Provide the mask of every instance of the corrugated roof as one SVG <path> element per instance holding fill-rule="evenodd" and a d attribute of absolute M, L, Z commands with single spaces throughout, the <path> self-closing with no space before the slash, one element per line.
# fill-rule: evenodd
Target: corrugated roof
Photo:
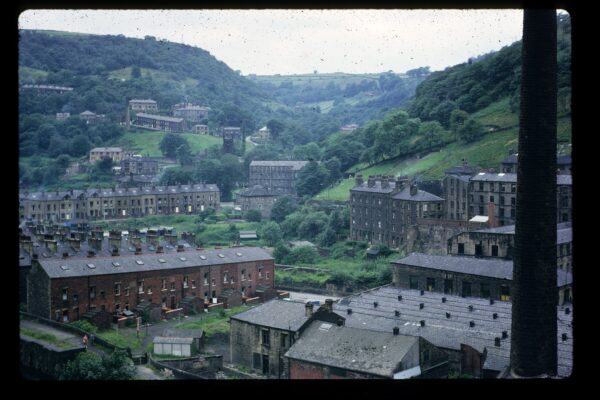
<path fill-rule="evenodd" d="M 170 254 L 164 253 L 153 253 L 136 255 L 132 254 L 110 257 L 77 258 L 57 259 L 39 259 L 40 265 L 50 278 L 59 278 L 102 275 L 172 269 L 187 268 L 201 266 L 216 265 L 266 260 L 273 260 L 273 257 L 264 250 L 256 247 L 245 247 L 243 248 L 232 248 L 215 250 L 191 251 L 178 252 Z M 85 265 L 92 262 L 96 268 L 90 268 Z M 114 262 L 119 262 L 119 266 L 115 267 Z M 184 257 L 185 261 L 181 261 L 180 257 Z M 219 253 L 225 256 L 219 258 Z M 67 266 L 66 270 L 60 266 Z M 235 254 L 240 252 L 242 256 Z M 164 263 L 158 260 L 163 259 Z"/>
<path fill-rule="evenodd" d="M 273 299 L 263 304 L 229 318 L 253 324 L 283 330 L 297 331 L 308 319 L 305 315 L 305 302 L 290 301 L 279 299 Z"/>
<path fill-rule="evenodd" d="M 401 335 L 420 336 L 439 347 L 459 351 L 461 344 L 467 344 L 482 353 L 487 348 L 488 354 L 483 368 L 498 371 L 503 370 L 508 364 L 510 353 L 512 306 L 510 302 L 496 301 L 491 305 L 487 299 L 457 296 L 426 291 L 422 296 L 418 290 L 402 289 L 391 286 L 387 286 L 344 298 L 341 302 L 334 304 L 334 311 L 344 316 L 346 326 L 389 333 L 395 327 L 399 327 Z M 562 377 L 568 376 L 572 369 L 572 313 L 565 314 L 565 306 L 558 306 L 557 310 L 558 330 L 558 374 Z M 500 348 L 494 345 L 494 337 L 502 337 L 502 331 L 508 332 L 508 338 L 502 339 Z M 561 341 L 561 334 L 566 332 L 569 339 L 565 342 Z M 373 301 L 378 301 L 378 308 L 373 307 Z M 475 326 L 470 328 L 469 321 L 474 321 Z M 401 316 L 395 317 L 395 311 L 399 311 Z M 473 305 L 473 311 L 469 311 L 468 305 Z M 421 320 L 425 320 L 425 326 L 420 325 Z M 345 311 L 352 308 L 351 315 Z M 402 295 L 402 301 L 398 300 L 398 295 Z M 493 318 L 493 313 L 497 313 L 497 319 Z M 442 297 L 446 297 L 446 302 L 441 301 Z M 446 313 L 450 313 L 450 318 L 446 318 Z M 420 303 L 424 304 L 423 308 L 418 307 Z"/>
<path fill-rule="evenodd" d="M 411 348 L 418 344 L 419 339 L 413 336 L 395 335 L 390 332 L 379 332 L 345 326 L 337 326 L 333 324 L 329 324 L 317 320 L 312 322 L 290 349 L 286 352 L 285 356 L 299 360 L 386 377 L 392 377 L 398 366 Z M 328 325 L 324 329 L 322 325 Z"/>

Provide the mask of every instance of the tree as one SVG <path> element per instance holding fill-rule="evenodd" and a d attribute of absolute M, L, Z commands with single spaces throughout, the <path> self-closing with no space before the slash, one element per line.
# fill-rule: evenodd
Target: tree
<path fill-rule="evenodd" d="M 474 119 L 470 118 L 466 122 L 463 126 L 458 129 L 458 138 L 466 143 L 472 142 L 481 137 L 484 133 L 484 129 L 482 125 Z"/>
<path fill-rule="evenodd" d="M 454 109 L 450 115 L 450 129 L 458 138 L 458 133 L 460 129 L 464 126 L 466 122 L 469 118 L 469 114 L 462 110 L 458 109 Z"/>
<path fill-rule="evenodd" d="M 279 137 L 280 133 L 285 129 L 285 124 L 280 121 L 273 119 L 272 119 L 268 121 L 266 125 L 270 132 L 270 136 L 275 140 Z"/>
<path fill-rule="evenodd" d="M 557 314 L 556 265 L 556 185 L 557 81 L 557 18 L 555 10 L 531 10 L 525 9 L 523 23 L 521 94 L 518 147 L 519 159 L 517 171 L 517 200 L 513 279 L 510 367 L 517 376 L 533 377 L 545 374 L 556 376 L 557 370 Z"/>
<path fill-rule="evenodd" d="M 336 232 L 332 228 L 332 227 L 328 225 L 325 230 L 318 235 L 317 234 L 316 240 L 319 245 L 324 247 L 328 247 L 334 244 L 337 240 Z"/>
<path fill-rule="evenodd" d="M 299 171 L 296 186 L 297 193 L 301 196 L 307 195 L 312 196 L 321 191 L 327 184 L 329 175 L 326 169 L 315 161 L 311 161 Z"/>
<path fill-rule="evenodd" d="M 330 184 L 335 182 L 342 178 L 341 165 L 341 161 L 336 157 L 332 157 L 334 158 L 329 159 L 323 163 L 325 168 L 328 172 L 328 180 Z"/>
<path fill-rule="evenodd" d="M 318 258 L 319 254 L 313 246 L 301 246 L 292 248 L 288 255 L 286 256 L 284 260 L 286 264 L 314 264 Z"/>
<path fill-rule="evenodd" d="M 286 246 L 281 242 L 277 244 L 273 252 L 273 257 L 275 258 L 275 262 L 280 263 L 284 263 L 285 259 L 286 259 L 290 252 L 290 248 Z"/>
<path fill-rule="evenodd" d="M 186 139 L 179 135 L 167 133 L 162 139 L 159 144 L 159 148 L 164 156 L 170 158 L 175 158 L 176 156 L 177 149 L 181 146 L 185 144 L 189 145 Z"/>
<path fill-rule="evenodd" d="M 176 157 L 179 163 L 183 166 L 187 165 L 191 165 L 193 161 L 193 155 L 191 151 L 190 145 L 186 142 L 176 148 Z"/>
<path fill-rule="evenodd" d="M 133 66 L 131 72 L 131 76 L 133 79 L 140 78 L 141 76 L 141 71 L 140 67 L 136 66 Z"/>
<path fill-rule="evenodd" d="M 308 143 L 308 144 L 300 146 L 295 146 L 293 150 L 293 160 L 312 160 L 319 161 L 321 158 L 321 150 L 319 146 L 313 142 Z"/>
<path fill-rule="evenodd" d="M 86 155 L 89 151 L 91 147 L 91 144 L 87 136 L 83 135 L 78 135 L 71 140 L 70 147 L 70 152 L 69 154 L 75 157 Z"/>
<path fill-rule="evenodd" d="M 274 246 L 281 241 L 283 237 L 281 229 L 277 223 L 273 221 L 269 221 L 261 227 L 260 232 L 261 238 L 270 246 Z"/>
<path fill-rule="evenodd" d="M 287 215 L 292 213 L 297 210 L 297 206 L 292 198 L 288 196 L 283 196 L 275 201 L 274 205 L 272 206 L 271 211 L 270 218 L 278 223 L 283 222 Z"/>
<path fill-rule="evenodd" d="M 327 217 L 324 212 L 321 211 L 317 212 L 310 212 L 306 214 L 304 219 L 297 228 L 297 232 L 298 236 L 304 239 L 310 240 L 314 240 L 318 234 L 324 230 L 327 225 L 328 221 Z"/>
<path fill-rule="evenodd" d="M 78 354 L 74 360 L 67 362 L 63 367 L 57 367 L 57 375 L 59 380 L 133 380 L 136 375 L 136 370 L 132 362 L 123 351 L 116 350 L 108 356 L 101 356 L 92 352 L 85 352 Z"/>
<path fill-rule="evenodd" d="M 244 217 L 247 221 L 252 222 L 260 222 L 262 217 L 261 211 L 257 209 L 252 209 L 247 211 L 246 212 Z"/>
<path fill-rule="evenodd" d="M 190 182 L 194 181 L 193 177 L 191 172 L 181 168 L 174 167 L 166 168 L 160 179 L 160 185 L 172 186 L 182 184 L 186 184 Z"/>

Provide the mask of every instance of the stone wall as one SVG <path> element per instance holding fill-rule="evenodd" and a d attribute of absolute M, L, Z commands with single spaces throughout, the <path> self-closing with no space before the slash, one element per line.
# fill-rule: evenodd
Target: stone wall
<path fill-rule="evenodd" d="M 35 370 L 49 376 L 56 377 L 56 367 L 59 367 L 72 360 L 80 353 L 86 351 L 85 347 L 81 346 L 65 349 L 59 348 L 35 339 L 21 336 L 20 341 L 20 361 L 22 366 Z"/>

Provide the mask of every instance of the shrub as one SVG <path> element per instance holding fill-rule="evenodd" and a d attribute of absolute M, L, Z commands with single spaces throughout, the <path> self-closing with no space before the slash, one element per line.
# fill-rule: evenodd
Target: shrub
<path fill-rule="evenodd" d="M 308 246 L 302 246 L 293 248 L 284 260 L 286 264 L 295 264 L 299 263 L 308 264 L 314 264 L 319 256 L 319 255 L 315 248 Z"/>
<path fill-rule="evenodd" d="M 72 325 L 84 331 L 95 334 L 98 330 L 98 328 L 94 325 L 88 321 L 84 320 L 78 320 L 70 323 Z"/>
<path fill-rule="evenodd" d="M 246 212 L 244 217 L 247 221 L 252 222 L 260 222 L 262 218 L 262 216 L 260 210 L 256 209 L 251 209 Z"/>

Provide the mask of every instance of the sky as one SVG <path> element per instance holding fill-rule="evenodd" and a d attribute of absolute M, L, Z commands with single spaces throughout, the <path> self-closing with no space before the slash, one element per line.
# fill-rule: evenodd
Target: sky
<path fill-rule="evenodd" d="M 465 62 L 471 57 L 498 50 L 522 38 L 522 10 L 503 9 L 498 10 L 265 10 L 25 10 L 18 19 L 19 29 L 43 29 L 85 33 L 118 35 L 139 38 L 149 35 L 157 38 L 202 48 L 244 75 L 301 74 L 314 72 L 378 73 L 390 70 L 400 73 L 415 68 L 427 66 L 434 71 Z"/>

